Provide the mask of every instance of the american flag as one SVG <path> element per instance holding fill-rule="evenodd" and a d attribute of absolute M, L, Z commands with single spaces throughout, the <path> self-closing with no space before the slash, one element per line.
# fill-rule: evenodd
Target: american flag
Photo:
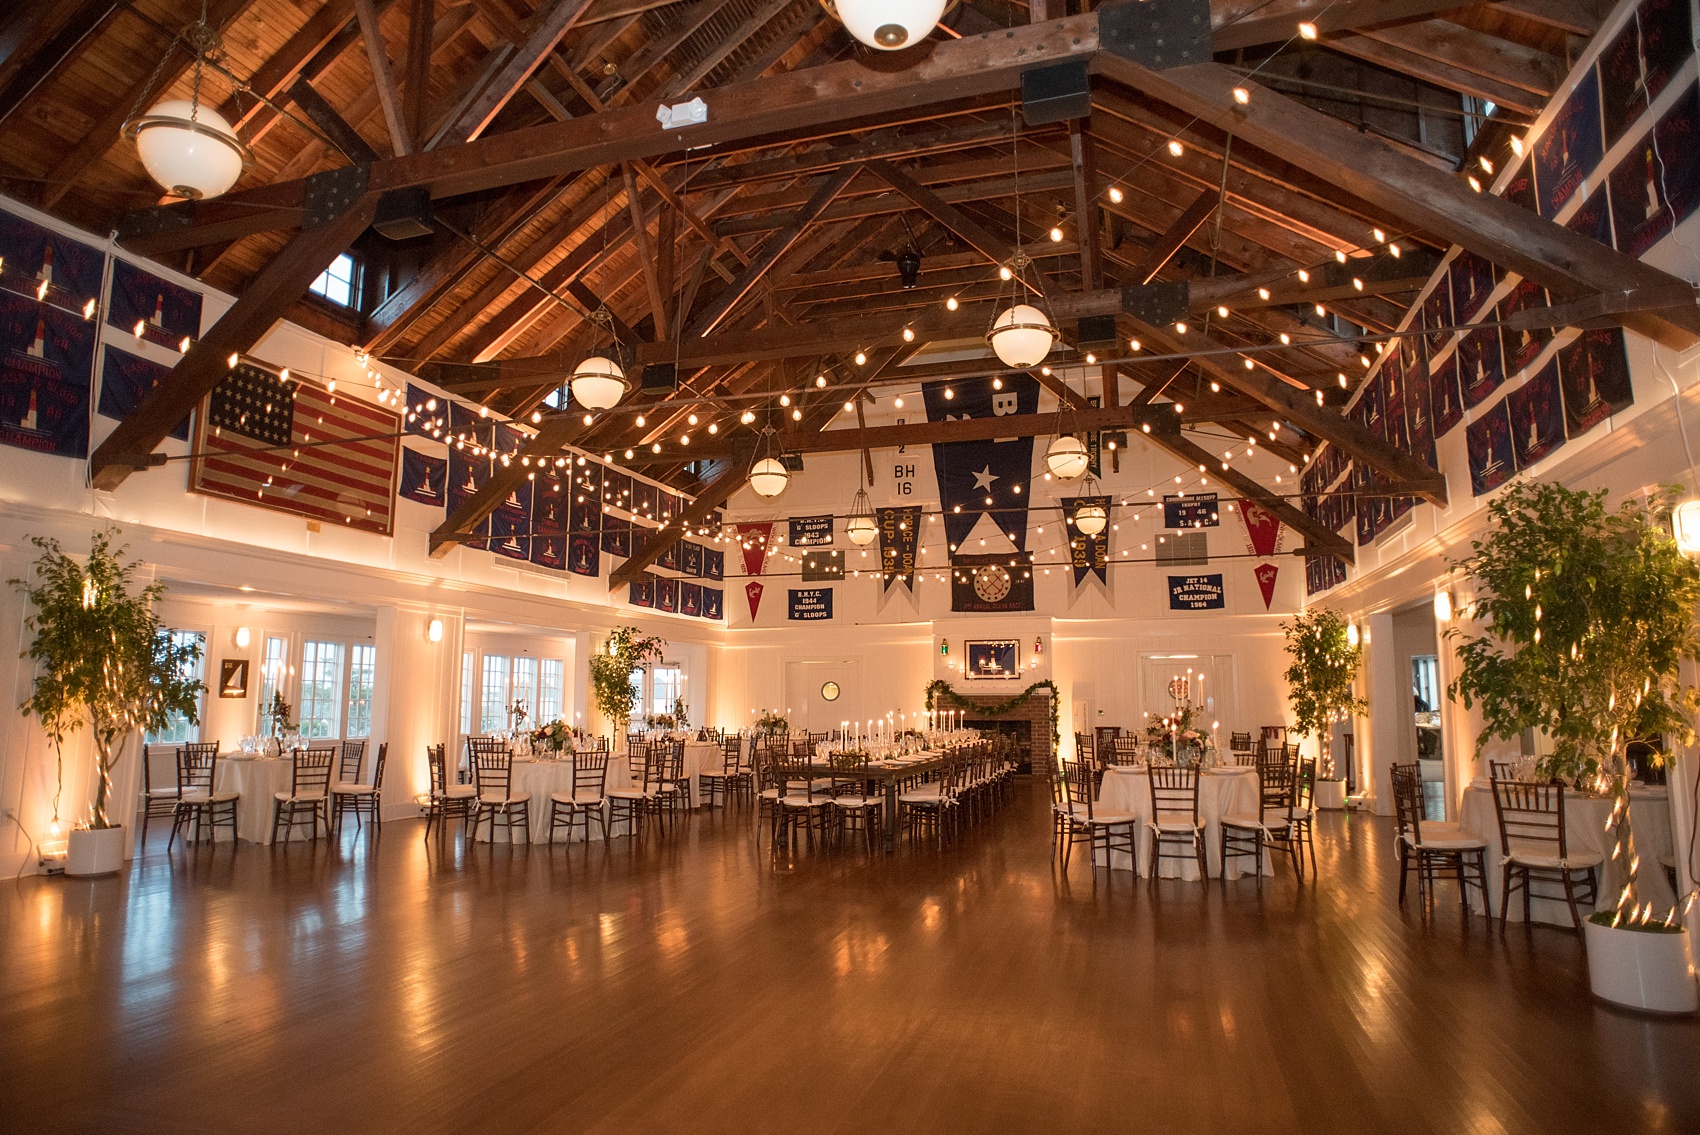
<path fill-rule="evenodd" d="M 206 455 L 191 463 L 191 490 L 354 529 L 391 535 L 401 419 L 397 413 L 299 378 L 284 379 L 245 364 L 209 395 L 209 412 L 197 416 L 196 452 Z"/>

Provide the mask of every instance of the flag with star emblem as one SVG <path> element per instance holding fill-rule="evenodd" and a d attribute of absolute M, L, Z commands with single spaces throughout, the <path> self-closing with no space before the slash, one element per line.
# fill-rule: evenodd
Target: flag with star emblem
<path fill-rule="evenodd" d="M 205 455 L 191 463 L 190 490 L 354 529 L 388 535 L 392 534 L 402 418 L 396 412 L 350 395 L 335 393 L 311 381 L 291 378 L 287 383 L 257 367 L 237 368 L 259 371 L 259 375 L 233 374 L 208 397 L 209 409 L 197 415 L 195 450 Z M 239 386 L 219 394 L 233 380 Z"/>
<path fill-rule="evenodd" d="M 1022 552 L 1025 548 L 1034 440 L 1031 436 L 979 441 L 936 443 L 932 448 L 946 531 L 954 562 L 963 554 Z M 999 377 L 923 384 L 923 394 L 929 422 L 1035 414 L 1038 410 L 1040 384 L 1026 373 L 1015 373 Z"/>

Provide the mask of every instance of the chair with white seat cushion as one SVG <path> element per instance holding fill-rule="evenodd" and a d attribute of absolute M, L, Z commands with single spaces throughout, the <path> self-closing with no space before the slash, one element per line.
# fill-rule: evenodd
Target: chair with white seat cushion
<path fill-rule="evenodd" d="M 1392 764 L 1392 784 L 1397 824 L 1396 842 L 1400 859 L 1400 886 L 1398 900 L 1402 906 L 1405 897 L 1408 875 L 1414 869 L 1417 875 L 1419 900 L 1425 902 L 1432 896 L 1434 885 L 1440 878 L 1454 878 L 1459 882 L 1461 903 L 1465 914 L 1469 913 L 1469 887 L 1472 882 L 1480 889 L 1484 908 L 1492 915 L 1485 868 L 1486 842 L 1472 835 L 1458 824 L 1426 821 L 1423 817 L 1425 805 L 1419 765 L 1413 764 Z"/>
<path fill-rule="evenodd" d="M 1111 853 L 1124 850 L 1129 856 L 1137 877 L 1137 817 L 1130 813 L 1100 811 L 1094 798 L 1095 776 L 1090 762 L 1064 762 L 1060 798 L 1054 809 L 1054 842 L 1062 842 L 1063 870 L 1068 868 L 1074 842 L 1085 842 L 1088 846 L 1089 869 L 1095 873 L 1100 849 L 1103 853 L 1103 864 L 1108 872 L 1112 868 Z"/>
<path fill-rule="evenodd" d="M 605 843 L 607 838 L 607 823 L 605 790 L 609 753 L 603 749 L 574 751 L 572 759 L 572 770 L 569 791 L 551 793 L 551 799 L 548 841 L 553 844 L 557 828 L 565 826 L 569 843 L 575 826 L 582 826 L 588 843 L 590 822 L 593 817 L 600 826 Z"/>
<path fill-rule="evenodd" d="M 884 803 L 881 797 L 870 792 L 867 774 L 868 754 L 862 753 L 854 757 L 839 756 L 834 759 L 835 772 L 829 792 L 834 832 L 840 844 L 848 831 L 861 831 L 866 847 L 871 855 L 882 826 Z"/>
<path fill-rule="evenodd" d="M 145 850 L 149 821 L 154 818 L 171 818 L 175 816 L 180 790 L 175 783 L 154 787 L 151 773 L 152 750 L 159 748 L 144 743 L 142 750 L 143 792 L 143 814 L 141 832 L 141 846 Z M 175 761 L 175 750 L 173 750 L 173 761 Z"/>
<path fill-rule="evenodd" d="M 355 785 L 363 783 L 361 777 L 366 740 L 354 740 L 341 742 L 335 777 L 331 780 L 333 789 L 338 785 Z"/>
<path fill-rule="evenodd" d="M 318 839 L 318 823 L 323 820 L 327 837 L 331 831 L 329 786 L 337 751 L 336 746 L 311 746 L 295 750 L 292 760 L 292 783 L 289 791 L 274 793 L 274 813 L 271 834 L 272 843 L 277 843 L 280 823 L 286 820 L 285 844 L 291 839 L 295 828 L 303 821 L 311 825 L 313 839 Z"/>
<path fill-rule="evenodd" d="M 380 744 L 374 763 L 374 776 L 370 783 L 344 781 L 331 784 L 332 816 L 337 835 L 341 834 L 343 818 L 346 813 L 354 814 L 358 827 L 363 828 L 362 816 L 370 816 L 374 821 L 375 833 L 381 834 L 381 791 L 387 756 L 387 742 Z M 341 768 L 346 772 L 350 764 L 345 742 Z M 355 760 L 355 772 L 358 777 L 359 756 Z M 364 742 L 359 742 L 363 756 Z"/>
<path fill-rule="evenodd" d="M 508 833 L 511 845 L 516 825 L 524 831 L 528 845 L 530 841 L 529 816 L 529 793 L 512 791 L 512 752 L 504 748 L 497 751 L 485 750 L 474 753 L 474 764 L 476 795 L 474 799 L 470 838 L 475 839 L 482 822 L 487 818 L 490 823 L 490 835 L 493 843 L 497 819 L 501 820 Z"/>
<path fill-rule="evenodd" d="M 217 742 L 187 743 L 180 747 L 177 754 L 178 792 L 173 814 L 172 834 L 168 839 L 168 851 L 172 849 L 178 830 L 193 823 L 195 843 L 201 841 L 203 820 L 207 822 L 210 837 L 216 841 L 216 831 L 221 826 L 228 826 L 233 844 L 237 837 L 236 811 L 239 794 L 227 791 L 219 793 L 215 786 L 218 749 Z"/>
<path fill-rule="evenodd" d="M 427 747 L 430 787 L 426 805 L 427 811 L 424 837 L 428 839 L 433 825 L 437 823 L 439 834 L 445 829 L 448 819 L 458 816 L 464 821 L 471 818 L 473 801 L 477 790 L 473 784 L 448 783 L 446 763 L 446 746 L 442 743 Z"/>
<path fill-rule="evenodd" d="M 1565 820 L 1565 785 L 1496 779 L 1491 782 L 1501 838 L 1503 885 L 1500 934 L 1504 935 L 1512 891 L 1522 889 L 1525 924 L 1530 922 L 1531 897 L 1559 897 L 1533 895 L 1535 882 L 1560 884 L 1578 937 L 1582 935 L 1579 901 L 1597 904 L 1598 892 L 1596 870 L 1604 860 L 1597 852 L 1569 850 Z"/>
<path fill-rule="evenodd" d="M 628 766 L 636 784 L 632 786 L 613 789 L 606 792 L 608 809 L 604 829 L 605 843 L 612 838 L 616 824 L 622 820 L 626 822 L 628 835 L 641 838 L 644 828 L 644 818 L 655 811 L 661 773 L 659 758 L 652 757 L 650 746 L 640 743 L 635 747 L 639 757 L 636 767 Z"/>
<path fill-rule="evenodd" d="M 797 831 L 801 829 L 808 844 L 812 847 L 814 832 L 819 831 L 825 841 L 832 799 L 811 775 L 812 745 L 805 739 L 794 743 L 788 749 L 776 748 L 771 755 L 775 765 L 773 828 L 773 849 L 776 855 L 781 845 L 795 848 Z M 824 782 L 830 786 L 830 776 Z"/>
<path fill-rule="evenodd" d="M 1160 874 L 1160 864 L 1163 859 L 1185 859 L 1186 853 L 1165 852 L 1165 846 L 1187 845 L 1198 866 L 1201 880 L 1208 878 L 1204 839 L 1204 824 L 1199 815 L 1199 772 L 1197 768 L 1168 765 L 1151 765 L 1148 770 L 1148 782 L 1152 803 L 1152 818 L 1148 823 L 1153 835 L 1153 852 L 1151 862 L 1151 878 L 1154 882 Z"/>
<path fill-rule="evenodd" d="M 1295 772 L 1289 765 L 1258 765 L 1259 809 L 1256 813 L 1236 813 L 1223 816 L 1220 821 L 1220 856 L 1223 881 L 1227 880 L 1229 860 L 1250 855 L 1254 860 L 1254 873 L 1261 889 L 1263 856 L 1266 846 L 1285 850 L 1293 861 L 1296 878 L 1303 879 L 1303 868 L 1299 844 L 1294 838 L 1293 818 L 1297 777 Z"/>

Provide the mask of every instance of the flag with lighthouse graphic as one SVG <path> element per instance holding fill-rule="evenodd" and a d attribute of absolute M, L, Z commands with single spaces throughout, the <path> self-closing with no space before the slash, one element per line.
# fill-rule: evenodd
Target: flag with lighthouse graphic
<path fill-rule="evenodd" d="M 0 443 L 59 456 L 87 458 L 89 438 L 89 408 L 96 334 L 95 324 L 80 315 L 28 297 L 0 293 Z"/>
<path fill-rule="evenodd" d="M 183 351 L 200 336 L 203 301 L 200 291 L 178 285 L 119 259 L 114 259 L 112 273 L 112 285 L 108 305 L 107 323 L 139 339 Z"/>
<path fill-rule="evenodd" d="M 25 295 L 62 309 L 82 313 L 98 301 L 106 258 L 101 250 L 71 239 L 51 229 L 9 212 L 0 211 L 0 289 L 19 295 Z"/>

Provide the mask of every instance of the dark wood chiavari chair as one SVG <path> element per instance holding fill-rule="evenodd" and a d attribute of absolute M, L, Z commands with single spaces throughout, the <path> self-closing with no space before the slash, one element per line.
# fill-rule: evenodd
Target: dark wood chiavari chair
<path fill-rule="evenodd" d="M 478 790 L 474 800 L 470 838 L 475 839 L 481 823 L 488 817 L 490 824 L 490 836 L 493 843 L 498 816 L 508 832 L 509 843 L 513 843 L 516 814 L 529 846 L 530 840 L 529 815 L 530 793 L 512 791 L 513 760 L 511 751 L 504 746 L 476 751 L 474 757 L 475 785 Z"/>
<path fill-rule="evenodd" d="M 653 805 L 661 822 L 661 829 L 664 834 L 670 830 L 673 824 L 688 817 L 691 807 L 690 783 L 684 772 L 684 741 L 659 742 L 660 770 Z"/>
<path fill-rule="evenodd" d="M 623 819 L 626 823 L 626 835 L 641 839 L 645 817 L 653 813 L 660 780 L 659 756 L 651 756 L 651 746 L 640 743 L 637 747 L 641 764 L 636 769 L 631 769 L 628 752 L 628 768 L 632 771 L 633 783 L 629 786 L 607 790 L 606 795 L 608 808 L 604 831 L 605 843 L 613 838 L 615 825 Z"/>
<path fill-rule="evenodd" d="M 216 769 L 219 746 L 217 742 L 185 743 L 177 751 L 178 799 L 174 810 L 172 832 L 168 840 L 168 852 L 172 848 L 176 836 L 182 827 L 193 824 L 195 843 L 201 842 L 203 819 L 207 823 L 209 838 L 216 840 L 217 829 L 222 825 L 229 828 L 233 844 L 237 837 L 236 809 L 239 795 L 234 792 L 216 790 Z"/>
<path fill-rule="evenodd" d="M 363 828 L 362 816 L 374 818 L 375 832 L 381 834 L 381 800 L 382 784 L 387 758 L 387 742 L 379 745 L 374 764 L 374 775 L 371 783 L 352 782 L 334 783 L 331 787 L 333 818 L 336 832 L 340 836 L 344 814 L 351 813 L 356 817 L 357 828 Z M 342 763 L 345 774 L 348 766 L 348 757 L 345 745 Z M 356 777 L 360 758 L 356 758 Z"/>
<path fill-rule="evenodd" d="M 1096 762 L 1096 754 L 1091 740 L 1088 734 L 1077 730 L 1073 735 L 1074 739 L 1076 761 L 1092 764 Z"/>
<path fill-rule="evenodd" d="M 605 749 L 577 750 L 572 755 L 572 767 L 569 791 L 552 793 L 548 837 L 548 842 L 553 844 L 557 827 L 567 828 L 567 840 L 571 842 L 574 826 L 582 826 L 588 843 L 590 822 L 593 817 L 600 827 L 605 843 L 608 838 L 606 807 L 606 779 L 609 755 Z"/>
<path fill-rule="evenodd" d="M 739 794 L 743 779 L 743 740 L 736 736 L 720 740 L 721 766 L 717 771 L 706 771 L 698 773 L 700 786 L 710 808 L 715 807 L 717 797 L 728 806 L 735 794 Z"/>
<path fill-rule="evenodd" d="M 145 851 L 149 822 L 155 818 L 174 818 L 181 789 L 175 784 L 154 787 L 151 771 L 155 751 L 163 751 L 163 747 L 149 745 L 144 743 L 141 756 L 143 775 L 141 846 Z M 174 764 L 177 752 L 174 748 L 170 750 Z"/>
<path fill-rule="evenodd" d="M 500 753 L 509 751 L 508 742 L 500 738 L 491 736 L 470 736 L 466 738 L 464 782 L 476 786 L 477 782 L 476 768 L 477 756 L 483 753 Z"/>
<path fill-rule="evenodd" d="M 1142 758 L 1140 738 L 1125 735 L 1112 738 L 1107 755 L 1108 763 L 1120 767 L 1129 767 L 1139 764 Z"/>
<path fill-rule="evenodd" d="M 808 844 L 812 846 L 814 832 L 819 830 L 825 840 L 831 799 L 824 790 L 830 783 L 830 777 L 819 782 L 812 776 L 813 744 L 804 738 L 772 751 L 776 779 L 774 789 L 776 805 L 773 811 L 773 836 L 775 853 L 783 845 L 794 848 L 797 833 L 800 827 Z"/>
<path fill-rule="evenodd" d="M 331 823 L 329 789 L 333 765 L 338 757 L 335 745 L 313 746 L 295 749 L 292 758 L 292 781 L 290 791 L 274 793 L 274 813 L 271 830 L 272 843 L 277 844 L 280 824 L 287 820 L 284 837 L 285 845 L 291 840 L 303 814 L 312 830 L 312 840 L 319 837 L 319 822 L 323 820 L 327 837 L 331 834 Z"/>
<path fill-rule="evenodd" d="M 1514 779 L 1511 767 L 1511 762 L 1503 760 L 1490 760 L 1488 760 L 1490 780 L 1509 780 Z"/>
<path fill-rule="evenodd" d="M 1469 910 L 1469 887 L 1472 882 L 1479 887 L 1484 907 L 1491 914 L 1485 865 L 1486 842 L 1469 834 L 1460 825 L 1426 821 L 1423 788 L 1418 764 L 1395 764 L 1391 766 L 1392 789 L 1395 803 L 1400 872 L 1399 904 L 1404 902 L 1409 874 L 1414 870 L 1417 876 L 1419 901 L 1426 903 L 1440 878 L 1453 878 L 1459 883 L 1461 903 L 1466 916 Z"/>
<path fill-rule="evenodd" d="M 340 784 L 360 784 L 362 768 L 366 746 L 366 740 L 355 740 L 341 742 L 336 774 L 332 782 L 333 788 Z"/>
<path fill-rule="evenodd" d="M 1058 816 L 1053 835 L 1054 846 L 1061 843 L 1064 872 L 1068 868 L 1074 842 L 1085 842 L 1088 846 L 1089 869 L 1095 872 L 1098 861 L 1097 853 L 1101 848 L 1106 872 L 1112 868 L 1111 855 L 1113 851 L 1126 851 L 1137 876 L 1137 818 L 1130 813 L 1104 812 L 1097 808 L 1095 779 L 1091 765 L 1077 762 L 1065 762 L 1062 779 L 1062 813 Z"/>
<path fill-rule="evenodd" d="M 449 783 L 446 764 L 446 744 L 427 745 L 427 756 L 430 780 L 424 838 L 428 839 L 433 825 L 439 825 L 439 833 L 444 829 L 449 818 L 458 817 L 464 821 L 471 818 L 473 802 L 477 790 L 473 784 Z"/>
<path fill-rule="evenodd" d="M 1503 885 L 1499 934 L 1504 935 L 1513 890 L 1522 890 L 1525 922 L 1529 923 L 1532 897 L 1548 897 L 1533 894 L 1535 883 L 1560 884 L 1577 934 L 1582 934 L 1578 902 L 1598 903 L 1597 869 L 1604 859 L 1596 852 L 1569 850 L 1566 825 L 1565 786 L 1561 783 L 1539 783 L 1496 779 L 1492 783 L 1502 850 Z"/>
<path fill-rule="evenodd" d="M 883 801 L 879 795 L 871 792 L 867 774 L 868 756 L 864 753 L 854 758 L 839 757 L 836 761 L 829 791 L 833 832 L 840 845 L 848 832 L 861 831 L 867 851 L 872 854 L 876 839 L 882 836 Z"/>
<path fill-rule="evenodd" d="M 933 780 L 906 788 L 898 794 L 898 821 L 913 840 L 924 837 L 929 831 L 934 838 L 935 846 L 941 849 L 958 811 L 957 795 L 962 779 L 968 746 L 959 746 L 948 754 L 949 758 Z"/>
<path fill-rule="evenodd" d="M 1152 765 L 1148 770 L 1148 782 L 1152 803 L 1152 817 L 1149 824 L 1154 836 L 1151 875 L 1153 882 L 1159 875 L 1161 861 L 1166 858 L 1183 860 L 1187 855 L 1164 852 L 1165 844 L 1185 843 L 1199 868 L 1201 880 L 1208 878 L 1204 841 L 1204 825 L 1199 815 L 1199 770 L 1194 767 Z"/>
<path fill-rule="evenodd" d="M 1249 856 L 1253 857 L 1257 886 L 1261 889 L 1263 856 L 1265 847 L 1276 847 L 1286 851 L 1293 860 L 1295 875 L 1302 880 L 1303 870 L 1299 847 L 1293 837 L 1292 817 L 1295 805 L 1297 777 L 1295 770 L 1285 763 L 1258 765 L 1259 809 L 1256 814 L 1238 813 L 1223 816 L 1220 821 L 1220 855 L 1223 881 L 1227 880 L 1228 860 Z"/>

